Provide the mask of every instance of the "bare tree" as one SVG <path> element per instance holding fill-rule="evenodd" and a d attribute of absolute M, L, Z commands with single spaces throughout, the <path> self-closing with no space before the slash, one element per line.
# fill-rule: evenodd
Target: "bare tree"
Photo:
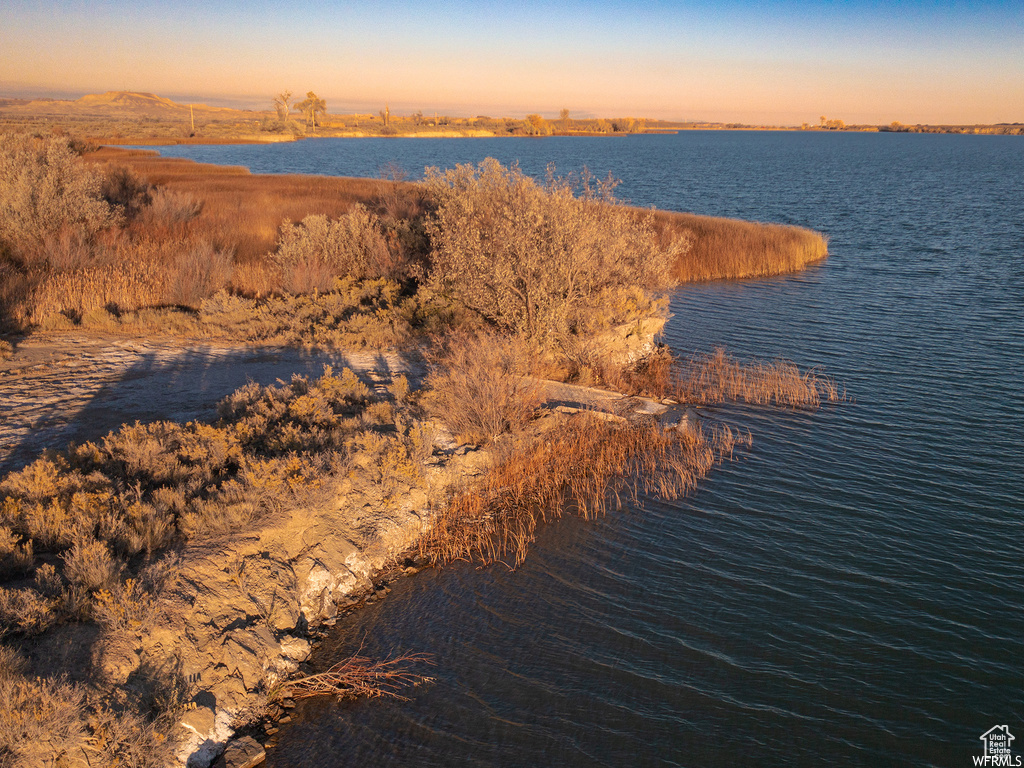
<path fill-rule="evenodd" d="M 560 119 L 561 127 L 563 131 L 567 131 L 569 127 L 569 120 L 570 110 L 566 108 L 560 109 Z"/>
<path fill-rule="evenodd" d="M 315 133 L 317 114 L 323 115 L 326 114 L 326 102 L 315 94 L 312 90 L 306 93 L 307 99 L 294 106 L 301 111 L 305 117 L 307 124 Z"/>
<path fill-rule="evenodd" d="M 286 90 L 274 97 L 273 102 L 279 120 L 283 123 L 287 121 L 290 112 L 292 108 L 291 103 L 292 93 Z"/>

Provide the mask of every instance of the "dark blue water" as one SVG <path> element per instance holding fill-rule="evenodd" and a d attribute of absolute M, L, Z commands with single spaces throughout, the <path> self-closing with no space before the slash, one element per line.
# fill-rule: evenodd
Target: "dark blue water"
<path fill-rule="evenodd" d="M 820 366 L 846 385 L 856 401 L 810 413 L 729 408 L 712 415 L 751 428 L 754 446 L 683 501 L 622 510 L 595 524 L 568 520 L 547 529 L 520 570 L 452 568 L 401 582 L 388 599 L 339 626 L 317 661 L 325 665 L 360 646 L 373 655 L 413 650 L 434 655 L 436 683 L 410 692 L 411 702 L 303 703 L 270 759 L 273 766 L 387 766 L 966 765 L 981 752 L 980 734 L 1001 723 L 1024 742 L 1024 141 L 1014 137 L 770 133 L 689 133 L 619 139 L 476 140 L 328 140 L 270 147 L 171 147 L 196 159 L 247 164 L 254 170 L 372 175 L 389 160 L 413 170 L 494 156 L 537 174 L 552 160 L 565 172 L 582 167 L 623 178 L 620 193 L 637 204 L 807 225 L 829 234 L 831 257 L 823 264 L 796 276 L 682 288 L 675 293 L 665 340 L 682 355 L 723 345 L 740 357 L 787 357 L 806 367 Z"/>

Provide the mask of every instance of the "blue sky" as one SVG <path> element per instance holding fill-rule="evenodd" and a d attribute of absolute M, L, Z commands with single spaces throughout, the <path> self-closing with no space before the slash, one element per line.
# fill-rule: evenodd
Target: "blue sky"
<path fill-rule="evenodd" d="M 55 93 L 73 95 L 123 89 L 148 91 L 180 98 L 266 107 L 276 91 L 317 91 L 333 111 L 376 111 L 386 101 L 396 110 L 467 114 L 554 114 L 564 106 L 577 115 L 626 115 L 786 124 L 814 122 L 823 114 L 853 122 L 1024 122 L 1024 0 L 1013 2 L 624 2 L 361 2 L 98 2 L 82 0 L 52 3 L 6 0 L 0 14 L 0 94 Z"/>

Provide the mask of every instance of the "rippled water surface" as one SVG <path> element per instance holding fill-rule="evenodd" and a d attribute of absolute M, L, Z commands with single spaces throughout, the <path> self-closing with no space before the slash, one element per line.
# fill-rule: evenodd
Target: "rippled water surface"
<path fill-rule="evenodd" d="M 255 170 L 371 175 L 390 160 L 410 169 L 497 157 L 537 174 L 551 161 L 566 172 L 583 166 L 624 179 L 619 193 L 637 204 L 806 225 L 829 234 L 831 257 L 820 266 L 787 278 L 686 287 L 675 292 L 665 340 L 681 355 L 722 345 L 740 357 L 787 357 L 806 367 L 820 366 L 846 386 L 855 401 L 812 414 L 735 408 L 713 414 L 751 429 L 754 446 L 682 502 L 624 509 L 595 524 L 568 520 L 546 530 L 522 569 L 428 571 L 397 585 L 391 597 L 338 626 L 317 660 L 322 666 L 362 645 L 367 653 L 424 652 L 434 655 L 436 683 L 411 691 L 411 702 L 304 703 L 270 760 L 274 766 L 662 766 L 834 764 L 970 765 L 985 730 L 1002 723 L 1024 743 L 1024 141 L 1016 137 L 770 133 L 686 133 L 618 139 L 476 140 L 327 140 L 269 147 L 170 147 L 195 159 L 246 164 Z"/>

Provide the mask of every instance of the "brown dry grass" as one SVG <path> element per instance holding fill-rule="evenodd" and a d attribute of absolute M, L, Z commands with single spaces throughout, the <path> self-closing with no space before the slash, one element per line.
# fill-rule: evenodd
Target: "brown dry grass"
<path fill-rule="evenodd" d="M 678 256 L 673 267 L 673 276 L 677 283 L 770 276 L 798 271 L 827 256 L 827 239 L 821 234 L 801 227 L 753 222 L 683 213 L 659 211 L 655 213 L 655 225 L 660 233 L 675 234 L 690 233 L 692 246 Z"/>
<path fill-rule="evenodd" d="M 159 157 L 155 151 L 102 148 L 83 157 L 88 163 L 124 165 L 152 184 L 193 195 L 205 203 L 197 225 L 197 234 L 222 248 L 234 247 L 238 264 L 259 261 L 275 248 L 281 225 L 285 220 L 300 221 L 308 215 L 324 215 L 335 218 L 345 214 L 357 203 L 372 206 L 382 192 L 381 180 L 297 175 L 256 175 L 241 167 L 212 165 L 179 159 Z"/>
<path fill-rule="evenodd" d="M 728 401 L 737 401 L 760 405 L 772 405 L 795 408 L 817 408 L 823 402 L 837 403 L 846 400 L 846 395 L 831 378 L 814 370 L 803 371 L 793 363 L 785 360 L 759 361 L 744 364 L 731 357 L 722 349 L 717 349 L 714 353 L 695 356 L 677 372 L 671 385 L 674 396 L 682 401 L 697 404 L 710 404 Z"/>
<path fill-rule="evenodd" d="M 728 427 L 706 435 L 699 427 L 665 431 L 657 426 L 619 426 L 589 415 L 580 415 L 557 427 L 529 445 L 514 452 L 487 474 L 480 484 L 455 495 L 436 515 L 429 531 L 421 538 L 420 553 L 439 565 L 461 559 L 486 564 L 501 562 L 513 568 L 522 563 L 541 523 L 559 518 L 570 511 L 588 520 L 604 514 L 612 500 L 620 502 L 623 496 L 635 500 L 641 492 L 671 499 L 687 493 L 716 463 L 731 455 L 738 438 Z"/>

